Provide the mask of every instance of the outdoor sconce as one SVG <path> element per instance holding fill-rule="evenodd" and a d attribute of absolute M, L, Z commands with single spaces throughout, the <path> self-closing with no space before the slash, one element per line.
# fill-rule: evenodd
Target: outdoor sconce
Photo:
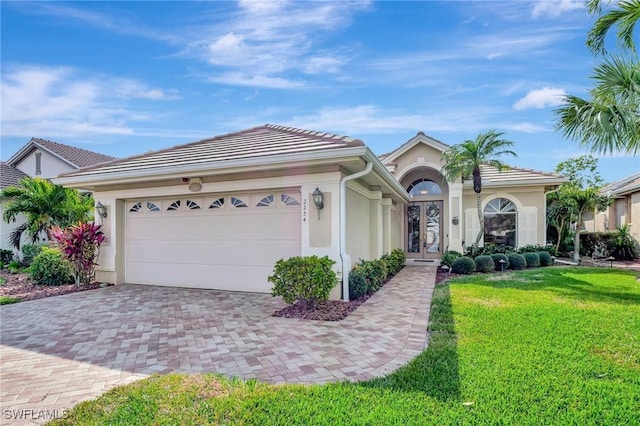
<path fill-rule="evenodd" d="M 107 216 L 107 208 L 99 201 L 98 201 L 95 206 L 96 210 L 97 210 L 98 214 L 101 218 L 106 218 Z"/>
<path fill-rule="evenodd" d="M 454 216 L 452 219 L 452 223 L 453 225 L 457 225 L 459 224 L 459 220 L 458 216 Z"/>
<path fill-rule="evenodd" d="M 313 200 L 315 205 L 318 212 L 318 219 L 320 219 L 320 210 L 322 210 L 324 206 L 324 196 L 322 192 L 320 191 L 318 187 L 317 186 L 315 190 L 312 194 Z"/>

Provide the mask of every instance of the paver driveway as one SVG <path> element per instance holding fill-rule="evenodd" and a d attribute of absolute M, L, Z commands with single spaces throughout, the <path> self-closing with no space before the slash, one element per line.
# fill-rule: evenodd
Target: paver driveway
<path fill-rule="evenodd" d="M 345 320 L 336 323 L 271 317 L 273 312 L 284 306 L 283 302 L 268 295 L 192 289 L 126 285 L 3 306 L 1 310 L 0 367 L 0 404 L 3 424 L 17 424 L 63 414 L 63 410 L 82 400 L 94 397 L 113 387 L 156 373 L 183 372 L 219 372 L 227 375 L 273 382 L 317 383 L 344 380 L 361 380 L 385 374 L 406 363 L 424 349 L 430 304 L 435 280 L 435 268 L 409 265 Z"/>

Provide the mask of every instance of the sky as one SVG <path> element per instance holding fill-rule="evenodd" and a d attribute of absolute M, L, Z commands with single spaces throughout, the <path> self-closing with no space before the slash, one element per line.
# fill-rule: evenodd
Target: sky
<path fill-rule="evenodd" d="M 241 1 L 235 2 L 210 1 L 188 2 L 33 2 L 0 1 L 1 27 L 1 158 L 7 160 L 32 137 L 48 139 L 118 157 L 133 155 L 270 123 L 341 134 L 361 139 L 378 155 L 390 152 L 420 131 L 451 146 L 490 130 L 504 132 L 504 138 L 513 141 L 518 158 L 504 158 L 510 165 L 551 172 L 560 161 L 589 152 L 554 130 L 554 111 L 565 94 L 587 97 L 593 68 L 600 60 L 586 49 L 585 36 L 595 18 L 587 13 L 582 1 L 391 1 L 381 2 Z M 640 158 L 616 154 L 599 157 L 599 171 L 607 183 L 640 171 Z"/>

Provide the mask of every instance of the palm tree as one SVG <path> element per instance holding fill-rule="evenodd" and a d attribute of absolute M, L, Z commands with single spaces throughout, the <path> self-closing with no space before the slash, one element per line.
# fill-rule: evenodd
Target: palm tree
<path fill-rule="evenodd" d="M 474 247 L 478 246 L 484 233 L 484 216 L 481 207 L 481 196 L 482 186 L 481 165 L 493 166 L 500 171 L 509 167 L 497 158 L 503 155 L 511 155 L 517 157 L 516 153 L 507 148 L 513 146 L 513 142 L 502 138 L 504 133 L 493 130 L 478 135 L 475 140 L 466 140 L 461 144 L 453 146 L 442 154 L 442 159 L 445 163 L 442 170 L 447 182 L 453 182 L 459 178 L 465 179 L 471 177 L 473 178 L 473 187 L 476 194 L 477 213 L 480 225 L 480 230 L 474 243 Z"/>
<path fill-rule="evenodd" d="M 14 221 L 20 213 L 26 217 L 26 221 L 10 234 L 9 239 L 10 244 L 19 249 L 22 235 L 26 232 L 33 242 L 37 241 L 39 235 L 43 232 L 50 238 L 50 233 L 52 226 L 66 227 L 78 221 L 90 220 L 93 209 L 93 201 L 91 197 L 81 194 L 76 190 L 64 188 L 44 179 L 26 177 L 22 179 L 17 186 L 4 188 L 0 194 L 0 200 L 7 201 L 2 219 L 8 223 Z"/>
<path fill-rule="evenodd" d="M 590 92 L 590 99 L 585 99 L 575 96 L 566 96 L 563 104 L 556 111 L 556 126 L 566 137 L 579 141 L 581 145 L 589 147 L 592 151 L 604 153 L 624 152 L 633 156 L 640 152 L 640 65 L 634 52 L 635 48 L 633 33 L 635 25 L 640 18 L 640 0 L 624 0 L 617 3 L 616 7 L 602 15 L 601 0 L 588 0 L 587 5 L 590 12 L 601 14 L 587 36 L 587 45 L 594 54 L 606 54 L 605 43 L 606 35 L 613 26 L 618 28 L 618 43 L 624 52 L 631 53 L 627 59 L 623 56 L 612 56 L 596 67 L 593 77 L 597 84 Z"/>
<path fill-rule="evenodd" d="M 573 258 L 574 262 L 579 262 L 580 258 L 580 232 L 583 225 L 583 214 L 588 211 L 592 211 L 596 209 L 602 210 L 610 204 L 610 199 L 605 196 L 601 196 L 598 189 L 593 187 L 582 189 L 572 185 L 568 185 L 564 191 L 565 201 L 571 211 L 575 221 L 574 246 L 574 251 Z"/>

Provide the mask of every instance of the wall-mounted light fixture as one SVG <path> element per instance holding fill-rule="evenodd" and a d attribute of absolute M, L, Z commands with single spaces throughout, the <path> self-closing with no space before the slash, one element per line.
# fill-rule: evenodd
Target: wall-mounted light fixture
<path fill-rule="evenodd" d="M 202 179 L 200 178 L 191 178 L 188 180 L 189 186 L 188 184 L 188 189 L 192 192 L 200 192 L 202 189 Z"/>
<path fill-rule="evenodd" d="M 96 210 L 97 210 L 98 214 L 101 218 L 106 218 L 107 216 L 107 208 L 99 201 L 98 201 L 95 206 Z"/>
<path fill-rule="evenodd" d="M 454 225 L 458 225 L 459 223 L 459 218 L 458 216 L 454 216 L 452 219 L 452 224 Z"/>
<path fill-rule="evenodd" d="M 317 186 L 315 190 L 312 194 L 313 200 L 315 205 L 318 212 L 318 219 L 320 219 L 320 210 L 322 210 L 324 206 L 324 195 L 319 189 Z"/>

